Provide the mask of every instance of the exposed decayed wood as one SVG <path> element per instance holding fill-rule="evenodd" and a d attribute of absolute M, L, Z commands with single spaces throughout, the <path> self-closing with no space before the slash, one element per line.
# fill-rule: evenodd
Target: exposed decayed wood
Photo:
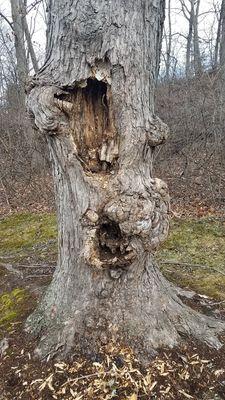
<path fill-rule="evenodd" d="M 220 343 L 216 335 L 225 327 L 222 323 L 198 314 L 182 303 L 172 285 L 162 276 L 154 262 L 152 254 L 158 245 L 168 236 L 169 198 L 167 186 L 163 181 L 152 176 L 152 154 L 154 147 L 162 143 L 167 137 L 168 129 L 154 113 L 154 82 L 158 67 L 164 9 L 164 0 L 132 0 L 125 2 L 121 0 L 96 1 L 91 6 L 89 1 L 78 2 L 53 0 L 50 4 L 48 30 L 47 60 L 44 66 L 31 82 L 28 102 L 37 126 L 47 137 L 52 160 L 58 216 L 59 242 L 59 253 L 58 264 L 52 282 L 37 309 L 27 321 L 27 330 L 41 335 L 37 354 L 43 356 L 71 352 L 75 343 L 83 350 L 92 352 L 112 337 L 130 343 L 140 355 L 148 355 L 161 346 L 172 346 L 178 343 L 182 335 L 192 335 L 219 348 Z"/>

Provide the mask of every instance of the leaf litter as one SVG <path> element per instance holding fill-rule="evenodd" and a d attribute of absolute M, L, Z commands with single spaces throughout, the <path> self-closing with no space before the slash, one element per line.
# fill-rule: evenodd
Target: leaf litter
<path fill-rule="evenodd" d="M 16 349 L 14 355 L 11 348 L 10 356 L 6 354 L 1 361 L 3 367 L 7 372 L 0 380 L 2 391 L 1 400 L 21 399 L 26 400 L 36 399 L 77 400 L 146 400 L 155 399 L 159 400 L 170 399 L 178 400 L 187 399 L 203 400 L 225 399 L 225 381 L 224 350 L 217 351 L 210 349 L 203 345 L 190 342 L 175 349 L 162 351 L 153 359 L 149 363 L 147 367 L 140 363 L 130 348 L 111 342 L 110 344 L 103 346 L 95 358 L 86 358 L 75 353 L 73 361 L 51 361 L 45 363 L 33 358 L 30 348 Z"/>

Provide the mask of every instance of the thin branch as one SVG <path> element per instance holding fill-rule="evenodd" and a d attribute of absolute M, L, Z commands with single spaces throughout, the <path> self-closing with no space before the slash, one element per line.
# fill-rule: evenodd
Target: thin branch
<path fill-rule="evenodd" d="M 1 17 L 8 23 L 12 30 L 14 30 L 13 24 L 1 11 L 0 13 L 0 17 Z"/>

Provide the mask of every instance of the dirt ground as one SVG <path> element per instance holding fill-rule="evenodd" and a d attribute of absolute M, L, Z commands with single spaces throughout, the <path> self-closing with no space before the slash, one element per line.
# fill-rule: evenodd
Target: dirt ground
<path fill-rule="evenodd" d="M 12 322 L 1 325 L 1 338 L 6 340 L 6 348 L 0 359 L 0 385 L 1 389 L 0 400 L 10 400 L 21 399 L 26 400 L 37 399 L 110 399 L 119 400 L 156 399 L 160 400 L 167 399 L 199 399 L 214 400 L 225 399 L 225 345 L 219 352 L 190 339 L 182 345 L 172 350 L 164 349 L 144 368 L 137 360 L 131 349 L 113 341 L 102 349 L 98 354 L 93 353 L 88 357 L 84 358 L 75 349 L 73 358 L 65 361 L 55 360 L 48 361 L 35 358 L 34 350 L 37 341 L 24 333 L 24 322 L 27 316 L 34 308 L 41 294 L 51 278 L 36 277 L 29 280 L 26 276 L 20 278 L 6 270 L 1 280 L 1 285 L 12 291 L 17 287 L 24 288 L 27 294 L 18 307 L 18 315 Z M 206 297 L 195 295 L 193 299 L 188 300 L 189 305 L 203 312 L 225 320 L 225 310 L 222 303 Z M 225 343 L 225 337 L 220 339 Z"/>

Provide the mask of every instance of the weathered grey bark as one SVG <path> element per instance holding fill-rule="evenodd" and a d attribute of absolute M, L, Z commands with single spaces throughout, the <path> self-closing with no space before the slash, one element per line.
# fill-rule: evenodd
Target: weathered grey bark
<path fill-rule="evenodd" d="M 51 284 L 37 309 L 27 321 L 27 330 L 41 334 L 38 352 L 43 356 L 70 352 L 76 341 L 84 350 L 93 349 L 110 339 L 112 335 L 131 344 L 139 352 L 151 352 L 161 346 L 172 346 L 179 342 L 182 335 L 192 335 L 212 345 L 219 347 L 220 343 L 216 336 L 225 326 L 220 322 L 201 315 L 182 304 L 173 287 L 166 281 L 157 268 L 152 255 L 158 244 L 166 238 L 168 230 L 169 197 L 166 184 L 152 175 L 151 166 L 153 149 L 164 141 L 167 135 L 167 128 L 154 113 L 154 84 L 158 66 L 164 10 L 164 0 L 98 0 L 68 1 L 52 0 L 49 5 L 48 42 L 46 63 L 32 82 L 29 97 L 29 105 L 39 129 L 47 135 L 52 161 L 58 211 L 59 243 L 59 254 L 58 265 Z"/>

